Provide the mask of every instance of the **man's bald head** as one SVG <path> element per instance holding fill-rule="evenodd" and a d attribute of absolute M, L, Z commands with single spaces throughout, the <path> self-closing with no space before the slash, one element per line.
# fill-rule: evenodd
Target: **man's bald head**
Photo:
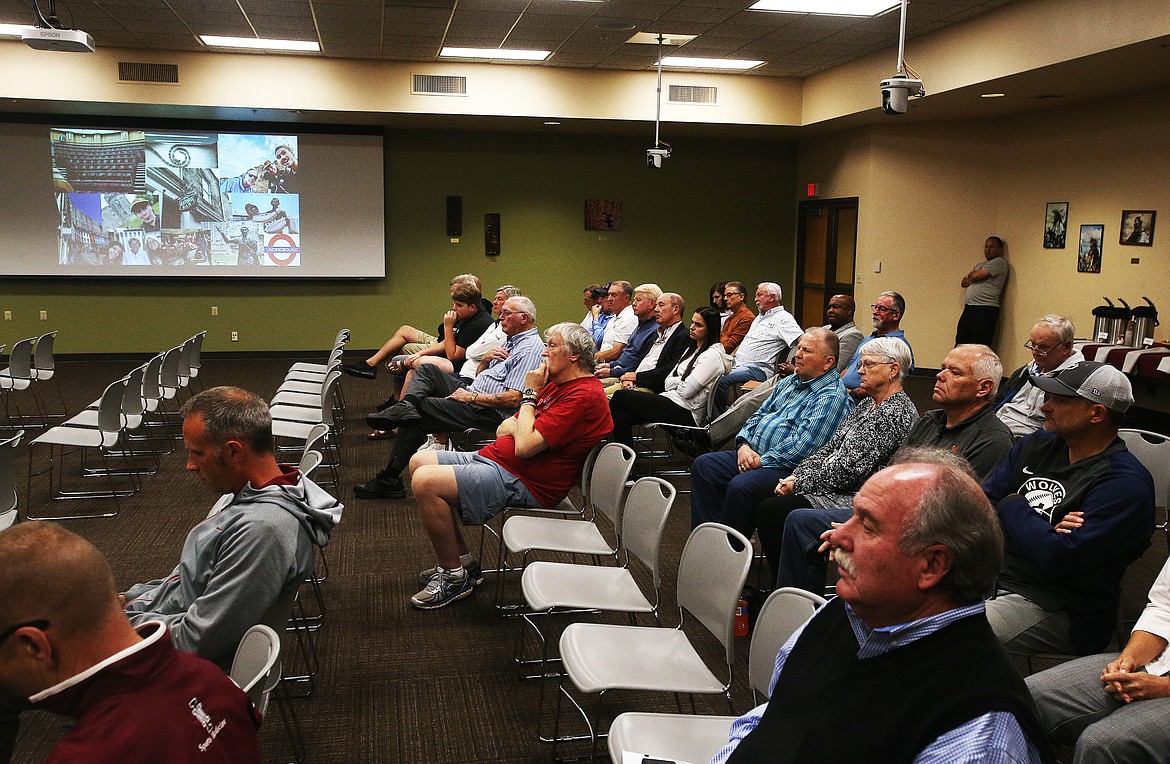
<path fill-rule="evenodd" d="M 124 619 L 117 601 L 117 591 L 111 569 L 101 552 L 85 539 L 53 522 L 20 523 L 0 533 L 0 569 L 5 573 L 0 578 L 0 629 L 35 620 L 48 621 L 52 629 L 65 638 L 98 633 L 111 618 Z"/>

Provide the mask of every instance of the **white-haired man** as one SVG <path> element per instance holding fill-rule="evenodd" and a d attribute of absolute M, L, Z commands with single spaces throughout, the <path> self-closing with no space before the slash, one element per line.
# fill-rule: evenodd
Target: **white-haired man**
<path fill-rule="evenodd" d="M 755 295 L 755 300 L 759 313 L 752 322 L 745 337 L 734 353 L 732 370 L 720 377 L 713 394 L 715 398 L 714 412 L 717 416 L 728 408 L 730 387 L 749 381 L 765 381 L 775 374 L 775 362 L 793 346 L 803 331 L 790 313 L 782 306 L 782 289 L 777 283 L 763 282 L 758 285 Z"/>

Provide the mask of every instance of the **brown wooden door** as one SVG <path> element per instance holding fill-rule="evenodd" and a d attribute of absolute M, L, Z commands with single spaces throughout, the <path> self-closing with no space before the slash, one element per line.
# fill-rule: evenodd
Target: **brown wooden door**
<path fill-rule="evenodd" d="M 793 301 L 794 315 L 804 328 L 825 324 L 825 312 L 829 299 L 835 294 L 854 294 L 857 233 L 858 198 L 853 198 L 807 201 L 799 205 L 796 275 L 797 290 Z"/>

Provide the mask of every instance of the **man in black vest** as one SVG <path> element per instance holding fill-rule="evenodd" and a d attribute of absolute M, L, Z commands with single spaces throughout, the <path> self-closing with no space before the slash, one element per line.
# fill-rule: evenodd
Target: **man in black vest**
<path fill-rule="evenodd" d="M 1027 689 L 986 622 L 982 601 L 993 589 L 1004 543 L 995 513 L 963 460 L 940 450 L 913 449 L 903 452 L 896 464 L 871 476 L 854 499 L 854 516 L 829 534 L 829 545 L 841 571 L 836 597 L 800 628 L 778 653 L 770 700 L 733 722 L 729 741 L 712 762 L 894 762 L 967 760 L 968 755 L 1033 762 L 1051 760 Z"/>

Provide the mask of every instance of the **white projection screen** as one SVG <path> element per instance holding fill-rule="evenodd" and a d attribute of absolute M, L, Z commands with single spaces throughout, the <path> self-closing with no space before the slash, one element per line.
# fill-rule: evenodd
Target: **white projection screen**
<path fill-rule="evenodd" d="M 141 278 L 146 277 L 315 278 L 382 278 L 385 274 L 385 235 L 383 138 L 379 135 L 306 133 L 277 129 L 216 131 L 163 128 L 91 128 L 59 125 L 0 124 L 0 158 L 6 172 L 0 174 L 0 277 Z"/>

